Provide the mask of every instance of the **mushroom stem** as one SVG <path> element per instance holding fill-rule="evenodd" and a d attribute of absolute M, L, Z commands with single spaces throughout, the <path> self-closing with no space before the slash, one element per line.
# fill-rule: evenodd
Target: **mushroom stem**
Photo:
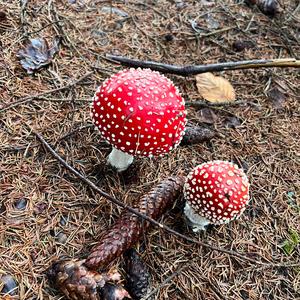
<path fill-rule="evenodd" d="M 133 156 L 119 150 L 115 148 L 114 147 L 108 157 L 108 163 L 112 166 L 116 168 L 118 172 L 120 172 L 124 171 L 130 166 L 133 161 L 134 157 Z"/>
<path fill-rule="evenodd" d="M 190 206 L 187 201 L 184 209 L 184 213 L 188 220 L 190 222 L 194 232 L 197 232 L 201 230 L 206 230 L 205 225 L 206 227 L 209 223 L 210 225 L 210 221 L 204 217 L 201 216 L 197 214 L 191 206 Z"/>

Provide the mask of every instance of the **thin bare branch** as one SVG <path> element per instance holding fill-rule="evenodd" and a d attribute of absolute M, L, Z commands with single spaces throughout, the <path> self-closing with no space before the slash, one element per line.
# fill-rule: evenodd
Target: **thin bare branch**
<path fill-rule="evenodd" d="M 251 60 L 232 62 L 220 63 L 204 65 L 193 65 L 181 66 L 159 63 L 152 61 L 142 61 L 128 58 L 120 56 L 111 55 L 107 54 L 107 58 L 128 67 L 134 67 L 149 68 L 153 70 L 159 71 L 163 73 L 167 73 L 179 75 L 184 76 L 189 76 L 203 73 L 208 72 L 218 72 L 226 70 L 252 69 L 259 68 L 267 68 L 278 67 L 282 68 L 287 67 L 300 68 L 300 61 L 293 58 L 279 59 L 257 60 Z"/>

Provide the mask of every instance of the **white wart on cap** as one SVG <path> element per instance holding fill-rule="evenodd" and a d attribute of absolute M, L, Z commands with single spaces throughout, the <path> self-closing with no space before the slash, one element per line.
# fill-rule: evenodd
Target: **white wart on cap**
<path fill-rule="evenodd" d="M 204 230 L 206 225 L 211 224 L 217 225 L 227 223 L 238 218 L 244 211 L 249 201 L 249 183 L 246 175 L 243 170 L 238 168 L 238 166 L 230 162 L 217 160 L 201 164 L 194 168 L 188 175 L 184 188 L 184 196 L 186 200 L 186 204 L 184 210 L 185 215 L 192 224 L 194 231 Z"/>
<path fill-rule="evenodd" d="M 130 69 L 119 72 L 108 79 L 99 87 L 93 99 L 91 115 L 94 123 L 99 130 L 103 138 L 115 147 L 114 148 L 108 159 L 109 163 L 115 167 L 120 171 L 124 170 L 130 165 L 133 160 L 133 156 L 142 156 L 146 157 L 157 156 L 161 156 L 169 152 L 178 146 L 182 138 L 187 120 L 186 118 L 185 103 L 178 90 L 170 80 L 158 72 L 147 69 L 142 69 Z"/>

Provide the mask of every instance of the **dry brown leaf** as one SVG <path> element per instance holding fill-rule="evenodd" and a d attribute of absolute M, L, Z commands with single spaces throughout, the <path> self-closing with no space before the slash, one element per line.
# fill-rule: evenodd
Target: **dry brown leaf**
<path fill-rule="evenodd" d="M 47 66 L 51 63 L 54 56 L 59 50 L 59 43 L 60 43 L 59 39 L 55 39 L 51 47 L 45 39 L 38 39 L 32 38 L 34 39 L 30 39 L 26 46 L 23 49 L 19 50 L 17 56 L 20 60 L 20 62 L 24 69 L 26 69 L 28 74 L 32 74 L 43 67 Z"/>
<path fill-rule="evenodd" d="M 214 76 L 212 73 L 208 72 L 206 73 L 200 74 L 196 76 L 196 84 L 199 92 L 203 98 L 211 102 L 228 102 L 235 101 L 235 93 L 234 89 L 228 80 L 224 78 L 219 76 Z"/>
<path fill-rule="evenodd" d="M 204 108 L 198 111 L 198 121 L 202 123 L 211 124 L 213 124 L 217 122 L 218 121 L 218 117 L 214 112 L 212 109 L 208 108 Z"/>
<path fill-rule="evenodd" d="M 268 93 L 268 97 L 272 104 L 274 108 L 279 109 L 283 107 L 285 100 L 286 102 L 287 96 L 287 95 L 280 90 L 281 89 L 275 86 L 276 87 L 271 88 Z"/>

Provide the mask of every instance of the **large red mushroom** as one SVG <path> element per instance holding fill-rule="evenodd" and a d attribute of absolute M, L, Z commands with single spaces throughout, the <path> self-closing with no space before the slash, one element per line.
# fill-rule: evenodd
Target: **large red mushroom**
<path fill-rule="evenodd" d="M 186 200 L 186 204 L 184 210 L 185 215 L 191 223 L 194 231 L 204 230 L 209 223 L 217 225 L 227 223 L 238 218 L 244 211 L 249 200 L 249 183 L 246 175 L 243 170 L 238 168 L 238 166 L 230 162 L 217 160 L 215 161 L 207 162 L 197 166 L 188 174 L 184 189 L 184 196 Z"/>
<path fill-rule="evenodd" d="M 124 171 L 132 162 L 134 156 L 143 157 L 161 156 L 166 154 L 178 146 L 184 134 L 186 119 L 185 103 L 178 90 L 170 80 L 158 72 L 147 69 L 137 69 L 127 69 L 113 75 L 100 86 L 95 94 L 92 105 L 91 115 L 94 123 L 99 130 L 103 138 L 114 147 L 108 158 L 108 162 L 119 171 Z"/>

